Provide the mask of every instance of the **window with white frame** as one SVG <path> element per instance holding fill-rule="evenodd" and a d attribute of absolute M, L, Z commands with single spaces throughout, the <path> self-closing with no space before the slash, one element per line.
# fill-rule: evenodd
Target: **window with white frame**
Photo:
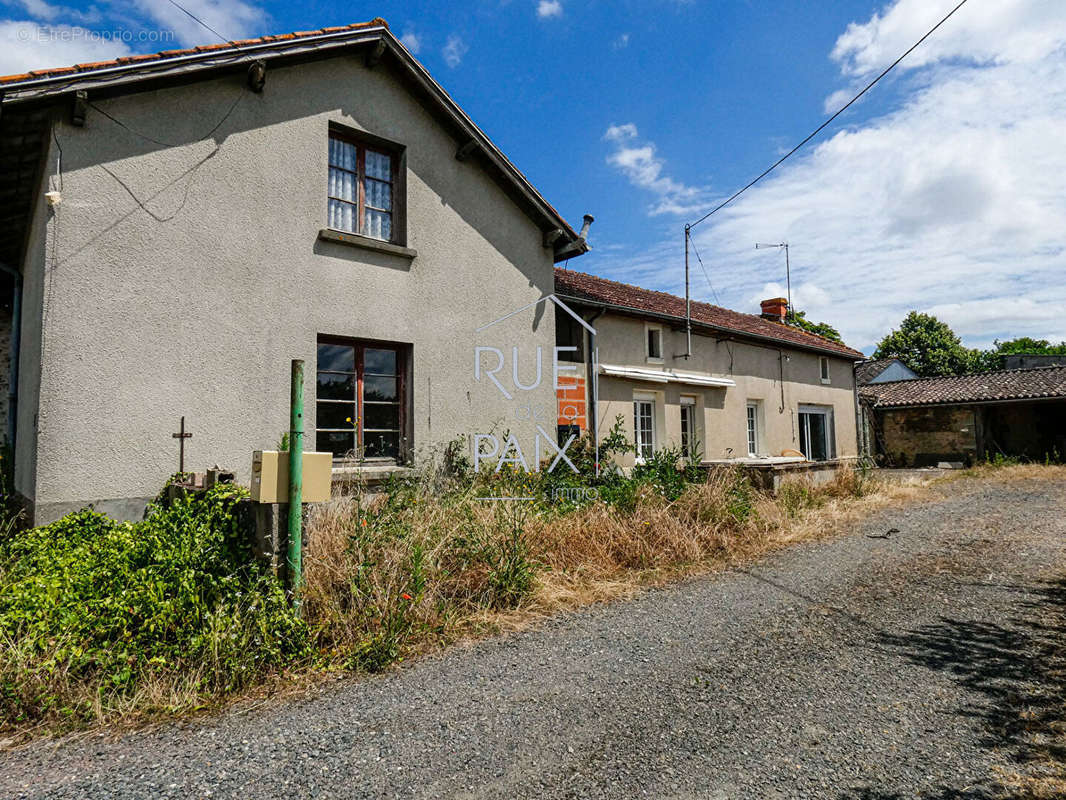
<path fill-rule="evenodd" d="M 357 135 L 331 130 L 329 135 L 328 158 L 328 225 L 331 229 L 356 234 L 383 241 L 402 243 L 401 228 L 396 218 L 402 198 L 398 189 L 399 152 L 384 145 L 372 144 Z"/>
<path fill-rule="evenodd" d="M 645 325 L 646 351 L 646 357 L 648 361 L 655 362 L 662 362 L 663 358 L 663 334 L 661 326 L 653 325 Z"/>
<path fill-rule="evenodd" d="M 641 462 L 652 457 L 654 453 L 655 441 L 654 421 L 655 415 L 655 402 L 652 397 L 638 396 L 634 400 L 634 439 L 637 461 Z"/>
<path fill-rule="evenodd" d="M 830 368 L 829 359 L 826 357 L 820 357 L 819 360 L 820 373 L 821 383 L 826 384 L 831 384 L 830 373 Z"/>
<path fill-rule="evenodd" d="M 799 427 L 800 449 L 808 460 L 817 461 L 824 461 L 836 458 L 835 435 L 832 406 L 800 405 L 799 410 Z"/>
<path fill-rule="evenodd" d="M 748 401 L 746 408 L 747 442 L 748 455 L 754 457 L 758 455 L 759 451 L 759 440 L 760 436 L 759 423 L 759 403 L 756 401 Z"/>
<path fill-rule="evenodd" d="M 692 453 L 697 446 L 696 417 L 696 398 L 691 396 L 680 396 L 680 422 L 681 446 L 686 455 Z"/>

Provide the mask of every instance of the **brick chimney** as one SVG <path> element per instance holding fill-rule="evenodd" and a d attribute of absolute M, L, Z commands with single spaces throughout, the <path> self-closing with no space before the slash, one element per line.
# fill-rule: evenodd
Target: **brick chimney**
<path fill-rule="evenodd" d="M 786 298 L 778 297 L 761 301 L 761 315 L 763 318 L 779 322 L 784 322 L 787 315 L 788 303 Z"/>

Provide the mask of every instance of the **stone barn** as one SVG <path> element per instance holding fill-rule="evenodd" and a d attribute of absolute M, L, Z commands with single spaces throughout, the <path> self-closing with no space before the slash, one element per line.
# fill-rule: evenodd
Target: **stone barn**
<path fill-rule="evenodd" d="M 1066 365 L 1026 369 L 1004 370 L 973 375 L 915 379 L 869 384 L 860 388 L 860 399 L 872 422 L 873 452 L 886 466 L 931 466 L 943 461 L 973 462 L 1000 455 L 1040 461 L 1066 459 Z"/>

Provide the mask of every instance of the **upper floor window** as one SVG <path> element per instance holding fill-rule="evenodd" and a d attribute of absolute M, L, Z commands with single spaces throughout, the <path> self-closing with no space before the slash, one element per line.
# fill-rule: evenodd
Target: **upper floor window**
<path fill-rule="evenodd" d="M 831 382 L 830 377 L 830 370 L 829 359 L 826 357 L 820 357 L 819 360 L 821 382 L 824 384 L 828 384 Z"/>
<path fill-rule="evenodd" d="M 647 360 L 655 362 L 661 362 L 663 358 L 662 339 L 662 330 L 661 326 L 655 326 L 647 325 L 645 329 L 646 331 L 646 354 Z"/>
<path fill-rule="evenodd" d="M 399 227 L 396 222 L 398 160 L 397 153 L 383 146 L 367 144 L 358 138 L 331 131 L 329 138 L 328 225 L 335 230 L 353 233 L 388 242 L 398 241 Z"/>

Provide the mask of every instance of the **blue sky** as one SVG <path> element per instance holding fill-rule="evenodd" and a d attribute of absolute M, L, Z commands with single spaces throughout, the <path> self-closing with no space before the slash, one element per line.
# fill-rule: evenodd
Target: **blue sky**
<path fill-rule="evenodd" d="M 584 212 L 594 213 L 593 250 L 571 267 L 668 291 L 682 291 L 682 227 L 757 174 L 927 30 L 956 0 L 798 2 L 678 0 L 473 0 L 462 3 L 283 3 L 189 0 L 184 5 L 226 36 L 234 38 L 341 24 L 380 16 L 557 208 L 576 225 Z M 973 347 L 1019 335 L 1066 339 L 1063 300 L 1066 156 L 1059 145 L 1066 120 L 1066 3 L 1043 0 L 971 0 L 939 33 L 810 147 L 730 208 L 695 229 L 710 283 L 694 262 L 694 295 L 749 312 L 783 288 L 783 258 L 775 251 L 754 251 L 754 241 L 790 241 L 796 306 L 839 327 L 850 344 L 867 350 L 911 308 L 930 311 L 948 321 Z M 215 38 L 164 0 L 121 0 L 60 4 L 34 0 L 0 0 L 0 73 L 209 42 Z M 25 36 L 40 27 L 68 31 L 130 30 L 136 38 L 127 42 Z M 172 30 L 177 44 L 137 41 L 141 31 Z"/>

